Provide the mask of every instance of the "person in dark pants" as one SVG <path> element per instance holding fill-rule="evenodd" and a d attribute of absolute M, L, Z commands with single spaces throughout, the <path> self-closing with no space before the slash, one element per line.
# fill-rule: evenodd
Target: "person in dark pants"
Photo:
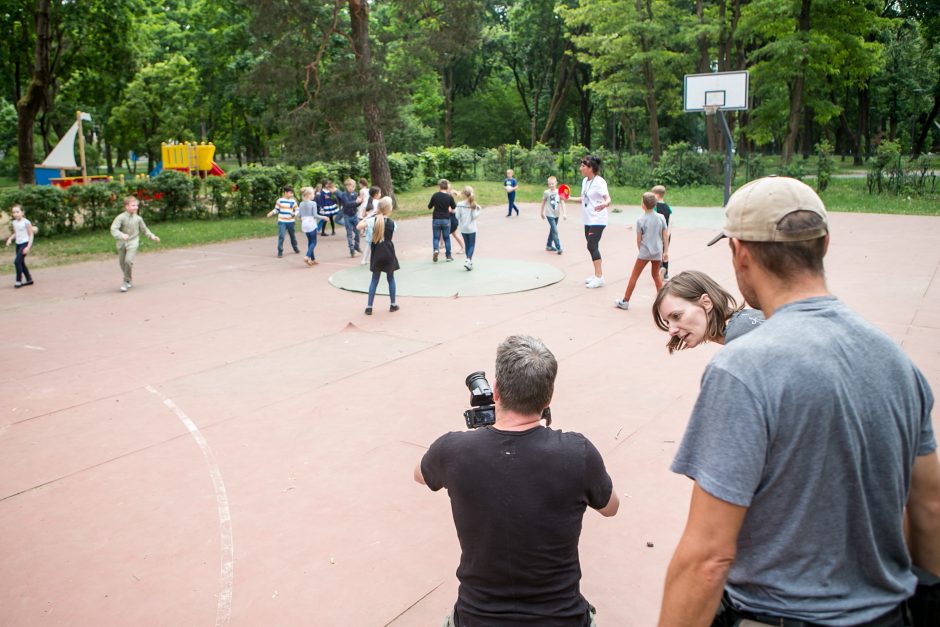
<path fill-rule="evenodd" d="M 339 210 L 337 193 L 335 184 L 329 180 L 324 180 L 315 200 L 318 208 L 318 214 L 329 220 L 331 231 L 330 236 L 335 235 L 335 217 Z M 327 222 L 325 220 L 321 222 L 320 235 L 327 236 L 326 231 Z"/>
<path fill-rule="evenodd" d="M 371 248 L 370 265 L 372 276 L 369 288 L 367 306 L 364 313 L 372 316 L 374 298 L 382 272 L 386 274 L 389 289 L 390 303 L 390 312 L 397 312 L 400 308 L 396 301 L 396 284 L 394 276 L 394 272 L 400 269 L 393 242 L 395 227 L 394 221 L 389 217 L 394 206 L 391 197 L 383 197 L 378 204 L 378 214 L 375 218 L 372 239 L 369 244 Z"/>
<path fill-rule="evenodd" d="M 13 231 L 6 241 L 7 247 L 15 240 L 16 248 L 14 264 L 16 273 L 14 288 L 33 285 L 33 280 L 25 262 L 26 256 L 31 250 L 34 239 L 34 230 L 31 222 L 27 219 L 20 205 L 14 205 L 11 209 Z"/>
<path fill-rule="evenodd" d="M 451 228 L 451 222 L 450 217 L 456 207 L 456 202 L 454 198 L 448 191 L 450 186 L 448 179 L 439 179 L 439 190 L 433 194 L 428 204 L 428 209 L 432 209 L 433 262 L 438 262 L 440 241 L 444 239 L 446 261 L 453 261 L 450 238 Z"/>
<path fill-rule="evenodd" d="M 515 202 L 515 198 L 518 187 L 518 183 L 514 176 L 514 172 L 511 168 L 506 171 L 506 177 L 503 182 L 504 188 L 507 192 L 508 204 L 508 212 L 506 217 L 511 217 L 513 210 L 515 210 L 517 217 L 519 214 L 519 210 Z"/>
<path fill-rule="evenodd" d="M 360 242 L 360 234 L 357 227 L 359 219 L 358 215 L 359 201 L 359 196 L 356 190 L 356 182 L 352 179 L 345 180 L 345 191 L 339 193 L 343 222 L 346 232 L 348 249 L 351 257 L 354 257 L 357 252 L 361 253 Z"/>

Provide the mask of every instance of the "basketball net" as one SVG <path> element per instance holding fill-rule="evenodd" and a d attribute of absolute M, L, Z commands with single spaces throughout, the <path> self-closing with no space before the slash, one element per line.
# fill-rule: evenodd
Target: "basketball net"
<path fill-rule="evenodd" d="M 707 115 L 711 116 L 716 114 L 720 108 L 720 105 L 704 105 L 704 111 Z"/>

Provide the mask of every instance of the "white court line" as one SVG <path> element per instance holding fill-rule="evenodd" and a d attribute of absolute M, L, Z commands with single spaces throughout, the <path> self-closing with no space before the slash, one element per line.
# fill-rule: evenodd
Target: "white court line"
<path fill-rule="evenodd" d="M 198 445 L 206 461 L 214 488 L 218 509 L 220 527 L 221 561 L 221 582 L 216 618 L 216 627 L 224 627 L 230 623 L 232 608 L 234 573 L 234 547 L 231 517 L 227 494 L 219 467 L 206 440 L 193 421 L 170 399 L 148 384 L 145 389 L 162 399 L 164 405 L 170 409 L 182 422 Z"/>

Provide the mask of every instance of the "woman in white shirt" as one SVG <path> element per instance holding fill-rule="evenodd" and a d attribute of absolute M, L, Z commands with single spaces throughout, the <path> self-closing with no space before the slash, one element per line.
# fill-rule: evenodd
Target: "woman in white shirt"
<path fill-rule="evenodd" d="M 611 204 L 607 183 L 598 173 L 601 163 L 600 158 L 595 156 L 584 156 L 580 163 L 580 171 L 584 177 L 581 188 L 581 195 L 569 200 L 581 202 L 583 222 L 587 248 L 591 256 L 594 268 L 594 274 L 585 280 L 586 287 L 590 289 L 600 287 L 605 284 L 602 268 L 602 260 L 599 248 L 599 243 L 609 218 L 608 209 Z"/>

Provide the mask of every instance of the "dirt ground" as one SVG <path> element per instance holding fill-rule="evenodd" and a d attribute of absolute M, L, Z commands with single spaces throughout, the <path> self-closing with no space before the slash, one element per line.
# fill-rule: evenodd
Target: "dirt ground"
<path fill-rule="evenodd" d="M 546 263 L 563 271 L 565 279 L 538 289 L 478 297 L 402 297 L 394 315 L 381 295 L 371 318 L 364 315 L 365 295 L 331 287 L 329 276 L 353 265 L 341 236 L 321 239 L 318 267 L 307 268 L 296 254 L 275 259 L 273 238 L 138 255 L 132 291 L 119 294 L 120 273 L 115 259 L 40 270 L 30 288 L 0 287 L 0 460 L 0 623 L 11 625 L 437 625 L 454 601 L 459 551 L 447 497 L 413 483 L 411 471 L 430 442 L 445 431 L 461 429 L 468 395 L 463 378 L 473 370 L 492 371 L 496 345 L 508 335 L 521 332 L 541 337 L 559 359 L 552 426 L 585 434 L 600 448 L 623 506 L 612 520 L 587 511 L 581 538 L 582 588 L 604 626 L 647 626 L 657 617 L 665 569 L 685 521 L 691 482 L 668 471 L 714 345 L 669 356 L 648 312 L 654 290 L 648 275 L 641 279 L 629 312 L 614 308 L 636 253 L 630 212 L 618 216 L 602 238 L 607 287 L 585 290 L 590 264 L 577 218 L 560 225 L 564 256 L 543 251 L 547 228 L 533 205 L 523 205 L 521 218 L 505 219 L 499 207 L 486 209 L 479 228 L 477 259 Z M 898 342 L 940 391 L 940 217 L 832 214 L 828 278 L 832 291 Z M 676 208 L 671 272 L 694 268 L 708 272 L 730 289 L 735 286 L 726 245 L 704 246 L 722 222 L 717 210 Z M 429 219 L 402 222 L 396 240 L 402 264 L 429 264 Z"/>

